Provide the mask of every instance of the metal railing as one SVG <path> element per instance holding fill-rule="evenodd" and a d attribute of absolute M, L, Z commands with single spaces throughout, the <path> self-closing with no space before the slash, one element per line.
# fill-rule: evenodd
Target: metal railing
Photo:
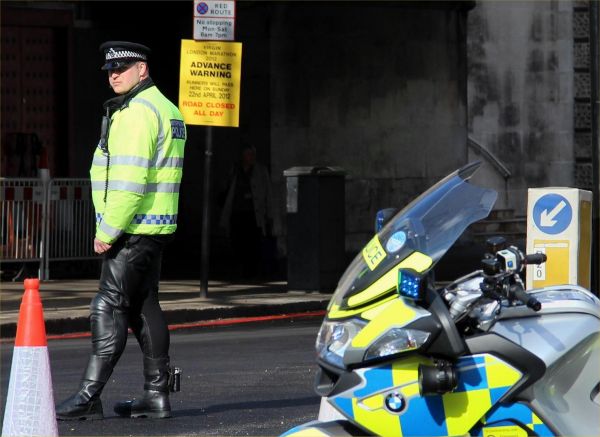
<path fill-rule="evenodd" d="M 45 195 L 43 183 L 40 179 L 23 179 L 0 179 L 0 212 L 1 216 L 0 247 L 0 257 L 1 261 L 16 260 L 41 260 L 42 256 L 43 227 L 44 199 Z"/>
<path fill-rule="evenodd" d="M 0 178 L 0 221 L 1 225 L 0 236 L 0 262 L 39 262 L 39 279 L 49 279 L 49 261 L 93 259 L 97 257 L 93 250 L 93 238 L 95 227 L 94 211 L 91 199 L 90 180 L 67 178 L 59 179 L 50 179 Z"/>

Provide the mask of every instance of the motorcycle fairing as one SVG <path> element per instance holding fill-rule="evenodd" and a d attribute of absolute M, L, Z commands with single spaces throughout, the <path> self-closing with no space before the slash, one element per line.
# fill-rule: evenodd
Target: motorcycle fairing
<path fill-rule="evenodd" d="M 415 306 L 410 306 L 405 299 L 400 298 L 391 302 L 372 320 L 356 335 L 351 344 L 353 348 L 365 348 L 370 345 L 383 334 L 393 328 L 401 328 L 412 322 L 424 317 L 430 317 L 431 313 L 425 309 Z"/>
<path fill-rule="evenodd" d="M 395 293 L 398 279 L 398 272 L 403 269 L 411 269 L 417 272 L 421 273 L 427 270 L 432 264 L 432 259 L 428 256 L 419 252 L 413 252 L 409 256 L 378 279 L 372 284 L 362 291 L 351 296 L 343 302 L 343 310 L 339 304 L 332 304 L 329 309 L 328 314 L 328 319 L 340 319 L 359 314 L 388 299 L 398 297 Z"/>
<path fill-rule="evenodd" d="M 487 437 L 493 435 L 497 437 L 520 436 L 528 436 L 527 432 L 521 428 L 526 427 L 540 437 L 551 436 L 556 436 L 534 412 L 531 407 L 523 403 L 512 403 L 507 405 L 500 403 L 492 408 L 486 415 L 483 421 L 484 425 L 476 427 L 471 434 L 483 437 Z"/>
<path fill-rule="evenodd" d="M 421 326 L 428 327 L 422 331 L 428 332 L 428 342 L 436 337 L 440 328 L 433 317 L 430 312 L 418 306 L 412 305 L 405 299 L 398 298 L 371 310 L 367 314 L 363 314 L 369 321 L 367 325 L 358 332 L 345 352 L 343 359 L 344 365 L 349 366 L 357 364 L 365 361 L 368 349 L 372 346 L 383 336 L 393 330 L 407 328 L 413 325 L 415 321 L 422 320 Z M 412 349 L 405 349 L 402 353 L 410 351 Z M 416 344 L 412 350 L 417 348 Z"/>
<path fill-rule="evenodd" d="M 504 361 L 490 354 L 483 354 L 458 358 L 456 365 L 458 385 L 454 391 L 446 394 L 422 397 L 419 393 L 418 370 L 419 364 L 432 365 L 431 359 L 416 355 L 396 362 L 378 366 L 355 370 L 362 382 L 356 386 L 330 398 L 328 400 L 338 411 L 369 432 L 380 435 L 417 436 L 445 436 L 466 434 L 500 399 L 509 389 L 521 379 L 522 373 Z"/>
<path fill-rule="evenodd" d="M 430 257 L 419 252 L 415 251 L 404 260 L 390 270 L 363 291 L 357 294 L 350 296 L 347 300 L 348 307 L 354 307 L 362 305 L 377 298 L 385 293 L 396 289 L 398 277 L 398 272 L 403 269 L 411 269 L 417 272 L 421 273 L 425 271 L 432 265 L 433 261 Z M 374 239 L 378 239 L 376 234 Z"/>
<path fill-rule="evenodd" d="M 338 304 L 333 304 L 329 309 L 327 320 L 338 320 L 357 316 L 368 323 L 356 335 L 347 349 L 343 357 L 343 362 L 346 367 L 362 362 L 365 358 L 368 348 L 384 335 L 395 329 L 401 329 L 418 320 L 429 317 L 432 321 L 428 324 L 431 340 L 435 337 L 439 329 L 430 312 L 409 300 L 399 296 L 396 290 L 399 272 L 405 269 L 409 269 L 418 273 L 426 271 L 432 265 L 432 259 L 424 254 L 414 251 L 405 259 L 391 269 L 363 291 L 344 300 L 343 305 L 349 310 L 341 310 Z"/>
<path fill-rule="evenodd" d="M 366 306 L 349 310 L 341 310 L 338 305 L 333 305 L 329 308 L 327 316 L 328 319 L 343 319 L 358 315 L 362 318 L 370 320 L 366 314 L 371 314 L 371 310 L 379 310 L 380 305 L 392 302 L 398 298 L 398 296 L 394 294 L 390 294 L 389 296 L 382 297 L 378 300 L 373 302 Z"/>

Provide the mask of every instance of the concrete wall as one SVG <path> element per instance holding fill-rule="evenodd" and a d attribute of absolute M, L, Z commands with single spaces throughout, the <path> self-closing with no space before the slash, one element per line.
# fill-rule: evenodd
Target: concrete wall
<path fill-rule="evenodd" d="M 468 69 L 469 135 L 497 156 L 513 174 L 506 186 L 496 172 L 490 168 L 478 178 L 493 182 L 501 192 L 499 206 L 514 209 L 517 215 L 526 215 L 527 187 L 558 186 L 573 186 L 574 176 L 573 49 L 572 15 L 573 3 L 569 1 L 479 1 L 468 17 Z"/>
<path fill-rule="evenodd" d="M 273 9 L 271 23 L 271 169 L 281 221 L 285 219 L 285 182 L 282 171 L 293 166 L 340 166 L 347 172 L 346 195 L 346 250 L 354 254 L 372 236 L 375 213 L 379 209 L 392 206 L 402 207 L 433 182 L 466 162 L 466 91 L 465 14 L 453 7 L 413 8 L 408 3 L 394 2 L 373 4 L 348 2 L 313 5 L 300 2 L 276 5 Z"/>

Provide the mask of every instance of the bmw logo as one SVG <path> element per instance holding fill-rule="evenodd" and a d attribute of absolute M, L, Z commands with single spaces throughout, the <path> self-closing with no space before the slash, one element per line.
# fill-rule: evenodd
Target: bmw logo
<path fill-rule="evenodd" d="M 387 395 L 385 399 L 385 403 L 386 409 L 393 413 L 398 414 L 402 412 L 406 407 L 406 401 L 402 395 L 397 392 L 392 392 Z"/>

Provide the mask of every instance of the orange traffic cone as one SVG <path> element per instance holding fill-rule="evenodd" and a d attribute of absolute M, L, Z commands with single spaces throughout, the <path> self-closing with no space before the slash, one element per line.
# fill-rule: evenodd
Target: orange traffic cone
<path fill-rule="evenodd" d="M 13 354 L 11 370 L 2 431 L 2 436 L 58 436 L 49 359 L 43 312 L 39 291 L 39 279 L 28 279 L 24 280 L 25 292 L 22 299 Z"/>

